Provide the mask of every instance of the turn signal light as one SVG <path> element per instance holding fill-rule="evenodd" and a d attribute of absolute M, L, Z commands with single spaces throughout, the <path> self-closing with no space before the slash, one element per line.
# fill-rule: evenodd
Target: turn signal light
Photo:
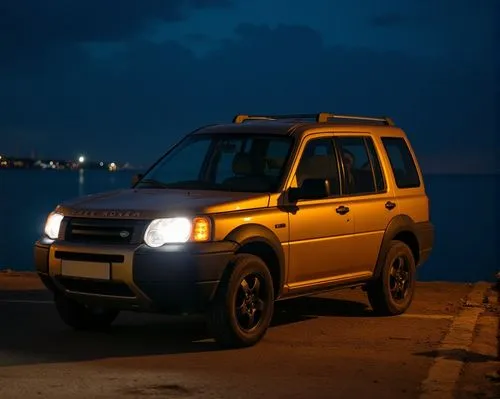
<path fill-rule="evenodd" d="M 208 241 L 210 238 L 210 221 L 206 218 L 202 217 L 198 217 L 193 220 L 192 240 L 196 242 Z"/>

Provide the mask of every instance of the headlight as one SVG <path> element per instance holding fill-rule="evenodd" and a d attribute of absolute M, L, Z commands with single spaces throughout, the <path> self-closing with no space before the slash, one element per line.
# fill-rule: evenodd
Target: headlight
<path fill-rule="evenodd" d="M 57 239 L 59 235 L 60 226 L 62 221 L 64 217 L 63 215 L 58 213 L 53 212 L 49 214 L 49 215 L 46 222 L 44 231 L 47 236 L 52 239 Z"/>
<path fill-rule="evenodd" d="M 145 243 L 151 247 L 159 247 L 165 244 L 172 243 L 185 243 L 191 239 L 194 241 L 207 241 L 210 236 L 210 228 L 209 221 L 205 218 L 199 217 L 192 219 L 181 217 L 169 218 L 156 219 L 151 222 L 146 230 L 144 238 Z"/>

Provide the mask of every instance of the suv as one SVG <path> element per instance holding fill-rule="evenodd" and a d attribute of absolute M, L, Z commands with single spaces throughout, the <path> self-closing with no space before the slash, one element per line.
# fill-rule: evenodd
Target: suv
<path fill-rule="evenodd" d="M 363 287 L 375 314 L 399 315 L 408 308 L 414 295 L 417 267 L 428 259 L 433 245 L 434 231 L 429 219 L 429 203 L 420 169 L 406 134 L 388 118 L 319 113 L 295 115 L 237 115 L 231 123 L 206 126 L 193 131 L 177 143 L 142 175 L 136 176 L 130 189 L 86 196 L 60 205 L 48 216 L 43 235 L 35 244 L 35 264 L 40 278 L 53 293 L 58 314 L 66 324 L 76 329 L 102 328 L 110 325 L 121 310 L 178 314 L 202 313 L 207 315 L 209 330 L 218 343 L 226 347 L 254 346 L 265 335 L 272 317 L 275 301 L 348 287 Z"/>

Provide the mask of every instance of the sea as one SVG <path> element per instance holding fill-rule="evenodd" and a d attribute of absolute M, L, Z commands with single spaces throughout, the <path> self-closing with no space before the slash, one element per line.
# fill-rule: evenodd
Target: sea
<path fill-rule="evenodd" d="M 499 270 L 499 236 L 498 232 L 500 224 L 498 193 L 500 175 L 438 175 L 433 174 L 424 176 L 431 207 L 431 219 L 435 226 L 435 245 L 430 258 L 419 270 L 418 277 L 419 281 L 442 281 L 461 282 L 496 281 L 495 275 Z M 18 271 L 33 271 L 33 245 L 42 233 L 46 216 L 62 201 L 89 194 L 130 187 L 133 172 L 127 171 L 108 172 L 93 170 L 65 171 L 21 169 L 0 170 L 0 270 L 7 269 Z"/>

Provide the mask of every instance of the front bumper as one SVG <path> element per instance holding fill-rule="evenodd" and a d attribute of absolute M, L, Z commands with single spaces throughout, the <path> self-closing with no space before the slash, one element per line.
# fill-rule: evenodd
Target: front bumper
<path fill-rule="evenodd" d="M 169 313 L 173 314 L 202 312 L 211 300 L 226 267 L 237 248 L 236 243 L 226 241 L 222 242 L 169 245 L 159 248 L 150 248 L 144 245 L 104 245 L 71 243 L 41 239 L 35 243 L 34 256 L 36 270 L 47 288 L 56 293 L 63 293 L 83 303 L 125 310 L 149 311 Z M 91 268 L 109 268 L 109 276 L 92 278 L 65 274 L 63 265 L 70 264 L 84 271 Z"/>

